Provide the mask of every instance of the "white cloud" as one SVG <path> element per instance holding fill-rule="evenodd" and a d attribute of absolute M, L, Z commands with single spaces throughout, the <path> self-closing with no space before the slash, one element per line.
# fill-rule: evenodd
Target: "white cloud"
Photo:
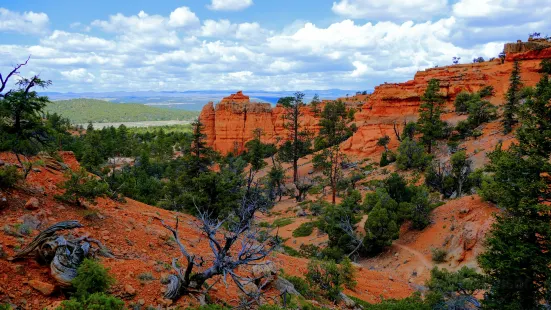
<path fill-rule="evenodd" d="M 330 24 L 297 20 L 278 29 L 267 30 L 261 19 L 238 22 L 230 18 L 215 20 L 209 19 L 201 21 L 188 7 L 180 7 L 165 15 L 149 14 L 142 11 L 135 15 L 116 14 L 95 20 L 91 24 L 75 23 L 69 28 L 45 33 L 27 45 L 0 42 L 0 73 L 32 54 L 29 69 L 55 82 L 52 91 L 162 90 L 207 89 L 252 89 L 283 90 L 336 88 L 349 89 L 368 89 L 384 82 L 398 82 L 410 79 L 417 70 L 451 64 L 452 56 L 460 56 L 465 63 L 479 56 L 489 58 L 497 55 L 505 42 L 525 38 L 531 30 L 542 32 L 550 28 L 551 19 L 547 18 L 549 6 L 541 6 L 542 1 L 526 0 L 531 6 L 523 7 L 519 1 L 505 0 L 454 0 L 457 4 L 442 8 L 443 1 L 431 2 L 435 7 L 416 2 L 439 17 L 423 19 L 425 13 L 409 16 L 407 4 L 393 0 L 377 6 L 374 1 L 334 0 L 334 9 L 351 18 L 338 20 Z M 485 16 L 481 17 L 470 8 L 478 3 Z M 352 18 L 370 18 L 371 14 L 382 14 L 371 21 Z M 347 14 L 345 9 L 354 7 L 356 12 Z M 391 13 L 384 14 L 385 4 Z M 91 26 L 94 32 L 85 31 Z"/>
<path fill-rule="evenodd" d="M 25 34 L 41 34 L 47 32 L 49 23 L 49 19 L 47 14 L 43 13 L 36 13 L 31 11 L 22 13 L 11 11 L 0 7 L 0 32 L 13 32 Z"/>
<path fill-rule="evenodd" d="M 351 18 L 364 18 L 382 21 L 389 20 L 403 21 L 408 20 L 418 20 L 430 18 L 435 15 L 438 15 L 446 12 L 448 7 L 447 0 L 388 0 L 384 1 L 376 0 L 339 0 L 339 2 L 333 2 L 332 9 L 336 14 Z"/>
<path fill-rule="evenodd" d="M 116 45 L 114 42 L 100 38 L 78 33 L 71 33 L 63 31 L 56 30 L 49 36 L 41 39 L 41 43 L 46 46 L 51 47 L 55 47 L 59 49 L 68 50 L 78 50 L 82 51 L 97 50 L 111 50 L 115 49 Z"/>
<path fill-rule="evenodd" d="M 253 5 L 253 1 L 251 0 L 212 0 L 211 4 L 207 6 L 209 9 L 217 11 L 239 11 L 247 8 L 252 5 Z"/>
<path fill-rule="evenodd" d="M 171 12 L 169 20 L 168 25 L 172 27 L 186 27 L 191 25 L 195 25 L 199 23 L 199 18 L 187 7 L 180 7 Z"/>
<path fill-rule="evenodd" d="M 83 82 L 90 83 L 94 81 L 95 80 L 95 76 L 87 71 L 87 70 L 83 68 L 78 68 L 80 69 L 76 69 L 68 71 L 62 71 L 61 74 L 69 80 L 73 82 Z"/>

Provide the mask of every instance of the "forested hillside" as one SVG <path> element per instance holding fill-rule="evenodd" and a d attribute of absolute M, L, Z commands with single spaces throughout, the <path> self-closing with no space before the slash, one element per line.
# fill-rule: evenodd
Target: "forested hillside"
<path fill-rule="evenodd" d="M 191 120 L 198 116 L 198 112 L 194 111 L 177 110 L 160 108 L 137 104 L 117 104 L 106 101 L 93 99 L 73 99 L 69 100 L 57 101 L 48 103 L 45 109 L 46 113 L 57 113 L 64 117 L 69 119 L 72 123 L 102 122 L 126 122 L 149 121 L 182 120 Z"/>

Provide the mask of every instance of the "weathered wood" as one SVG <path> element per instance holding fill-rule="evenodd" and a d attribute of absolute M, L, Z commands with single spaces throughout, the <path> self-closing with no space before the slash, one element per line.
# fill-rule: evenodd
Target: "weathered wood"
<path fill-rule="evenodd" d="M 83 227 L 79 222 L 75 220 L 65 221 L 57 223 L 47 228 L 34 238 L 32 242 L 20 251 L 16 253 L 14 257 L 8 259 L 13 260 L 19 259 L 28 255 L 44 243 L 49 242 L 52 236 L 57 232 L 63 230 L 78 228 Z"/>
<path fill-rule="evenodd" d="M 181 294 L 180 289 L 181 291 L 181 282 L 179 277 L 175 275 L 171 274 L 168 278 L 169 282 L 167 286 L 167 289 L 164 295 L 164 297 L 168 299 L 173 300 L 177 299 Z"/>
<path fill-rule="evenodd" d="M 52 277 L 63 287 L 70 287 L 72 280 L 77 276 L 77 269 L 89 252 L 90 244 L 86 242 L 78 243 L 69 242 L 60 236 L 56 239 L 57 247 L 54 257 L 50 264 L 51 272 Z"/>

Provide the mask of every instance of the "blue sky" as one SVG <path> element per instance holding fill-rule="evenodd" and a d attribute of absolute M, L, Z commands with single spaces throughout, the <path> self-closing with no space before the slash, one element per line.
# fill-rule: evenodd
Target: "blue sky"
<path fill-rule="evenodd" d="M 51 91 L 185 90 L 227 89 L 292 90 L 341 88 L 363 90 L 385 82 L 396 82 L 411 79 L 417 70 L 450 64 L 453 56 L 460 56 L 465 63 L 476 57 L 494 57 L 501 51 L 504 43 L 526 38 L 533 31 L 551 35 L 551 7 L 547 0 L 367 0 L 227 0 L 85 1 L 63 0 L 40 1 L 34 0 L 20 1 L 0 0 L 0 69 L 2 73 L 31 54 L 31 62 L 20 74 L 27 75 L 38 73 L 44 78 L 53 80 Z"/>

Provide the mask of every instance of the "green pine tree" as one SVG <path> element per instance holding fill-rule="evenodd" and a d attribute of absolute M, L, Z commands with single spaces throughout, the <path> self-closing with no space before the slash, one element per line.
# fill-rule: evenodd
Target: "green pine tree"
<path fill-rule="evenodd" d="M 512 127 L 516 122 L 515 117 L 519 104 L 520 98 L 520 94 L 522 83 L 520 77 L 520 65 L 518 61 L 515 61 L 513 67 L 509 81 L 510 81 L 509 88 L 506 95 L 506 102 L 504 106 L 503 118 L 502 122 L 503 128 L 504 133 L 508 133 L 512 131 Z"/>
<path fill-rule="evenodd" d="M 445 123 L 441 120 L 442 106 L 444 102 L 444 98 L 440 91 L 440 84 L 438 80 L 434 79 L 429 81 L 428 86 L 424 94 L 421 98 L 422 103 L 421 103 L 419 111 L 419 119 L 417 123 L 418 130 L 422 133 L 421 141 L 427 148 L 429 155 L 432 151 L 432 146 L 436 140 L 442 137 L 444 131 Z"/>

